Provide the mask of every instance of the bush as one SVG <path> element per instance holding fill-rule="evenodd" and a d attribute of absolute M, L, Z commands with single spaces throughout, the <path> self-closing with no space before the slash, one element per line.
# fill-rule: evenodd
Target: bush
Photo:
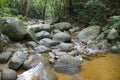
<path fill-rule="evenodd" d="M 111 16 L 109 20 L 108 18 L 108 23 L 107 24 L 103 29 L 103 31 L 109 30 L 113 28 L 117 29 L 120 33 L 120 15 L 116 16 Z"/>

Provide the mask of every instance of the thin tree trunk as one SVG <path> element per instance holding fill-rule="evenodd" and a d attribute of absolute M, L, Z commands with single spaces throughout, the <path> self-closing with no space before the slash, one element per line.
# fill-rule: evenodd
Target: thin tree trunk
<path fill-rule="evenodd" d="M 47 0 L 45 0 L 44 4 L 45 2 L 43 10 L 43 15 L 42 19 L 45 20 L 46 10 L 46 8 Z"/>
<path fill-rule="evenodd" d="M 73 14 L 73 4 L 72 0 L 69 0 L 69 15 L 72 16 Z"/>
<path fill-rule="evenodd" d="M 29 0 L 26 0 L 24 4 L 23 11 L 24 9 L 23 15 L 25 18 L 26 19 L 28 14 L 29 6 Z"/>

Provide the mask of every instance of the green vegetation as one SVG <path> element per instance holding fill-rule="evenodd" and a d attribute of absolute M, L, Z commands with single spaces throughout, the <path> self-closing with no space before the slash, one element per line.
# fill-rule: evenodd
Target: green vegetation
<path fill-rule="evenodd" d="M 53 21 L 53 23 L 62 22 L 60 21 L 65 21 L 70 22 L 76 25 L 83 26 L 81 27 L 86 27 L 90 25 L 98 25 L 104 27 L 103 30 L 104 31 L 109 29 L 114 28 L 118 29 L 120 26 L 120 7 L 119 0 L 84 0 L 10 0 L 12 1 L 6 0 L 0 0 L 0 16 L 11 16 L 16 17 L 22 19 L 30 18 L 37 19 L 41 19 L 46 20 L 44 19 L 49 19 Z"/>

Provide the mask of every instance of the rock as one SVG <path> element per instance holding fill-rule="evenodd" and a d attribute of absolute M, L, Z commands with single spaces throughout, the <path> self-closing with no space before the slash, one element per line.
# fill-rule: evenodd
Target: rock
<path fill-rule="evenodd" d="M 51 38 L 51 37 L 50 33 L 45 31 L 40 31 L 42 32 L 39 32 L 35 34 L 38 40 L 45 38 Z"/>
<path fill-rule="evenodd" d="M 52 50 L 52 52 L 57 56 L 62 56 L 68 53 L 63 51 L 62 51 L 58 49 Z"/>
<path fill-rule="evenodd" d="M 97 41 L 102 40 L 104 39 L 106 34 L 104 32 L 99 35 L 98 36 L 96 39 Z"/>
<path fill-rule="evenodd" d="M 73 49 L 73 44 L 67 43 L 60 43 L 58 46 L 59 49 L 60 47 L 60 50 L 65 51 L 69 51 Z"/>
<path fill-rule="evenodd" d="M 48 38 L 45 38 L 41 40 L 37 43 L 41 44 L 39 45 L 43 45 L 47 47 L 55 46 L 57 43 L 57 42 L 53 40 Z"/>
<path fill-rule="evenodd" d="M 2 74 L 0 70 L 0 80 L 2 80 Z"/>
<path fill-rule="evenodd" d="M 40 54 L 34 54 L 36 55 L 31 55 L 28 57 L 29 58 L 25 60 L 23 65 L 25 69 L 29 69 L 34 67 L 40 63 L 38 62 L 43 62 L 43 58 L 44 59 L 42 55 Z"/>
<path fill-rule="evenodd" d="M 39 80 L 58 80 L 57 76 L 53 73 L 49 71 L 45 71 L 42 73 L 43 74 L 39 76 Z"/>
<path fill-rule="evenodd" d="M 71 36 L 68 34 L 64 32 L 59 32 L 61 33 L 55 33 L 57 34 L 53 35 L 53 40 L 63 42 L 71 42 Z"/>
<path fill-rule="evenodd" d="M 70 23 L 66 22 L 59 22 L 61 23 L 57 23 L 53 25 L 54 27 L 55 28 L 61 30 L 67 30 L 71 28 L 72 26 Z"/>
<path fill-rule="evenodd" d="M 40 45 L 36 47 L 35 46 L 35 51 L 38 53 L 42 53 L 46 52 L 51 51 L 51 49 L 45 46 L 41 45 Z"/>
<path fill-rule="evenodd" d="M 17 79 L 17 75 L 16 71 L 15 71 L 11 69 L 3 69 L 2 72 L 2 80 L 16 80 Z"/>
<path fill-rule="evenodd" d="M 110 51 L 110 48 L 111 44 L 105 39 L 102 40 L 97 43 L 97 45 L 100 51 L 101 50 L 106 51 Z"/>
<path fill-rule="evenodd" d="M 50 24 L 38 24 L 36 25 L 28 25 L 27 28 L 32 29 L 36 32 L 45 31 L 51 32 L 49 31 L 51 31 L 51 27 Z"/>
<path fill-rule="evenodd" d="M 1 19 L 5 21 L 5 23 L 3 27 L 2 32 L 3 34 L 8 36 L 11 40 L 18 41 L 19 41 L 24 39 L 27 33 L 26 30 L 25 26 L 21 21 L 16 18 L 8 17 L 4 17 Z"/>
<path fill-rule="evenodd" d="M 54 68 L 57 72 L 67 73 L 68 74 L 73 74 L 77 73 L 80 69 L 81 65 L 81 63 L 80 59 L 67 55 L 63 55 L 65 56 L 61 56 L 55 63 Z"/>
<path fill-rule="evenodd" d="M 34 29 L 30 28 L 28 28 L 26 29 L 27 33 L 27 38 L 28 40 L 32 40 L 37 42 L 37 36 L 36 38 Z"/>
<path fill-rule="evenodd" d="M 28 70 L 19 75 L 18 76 L 17 80 L 38 80 L 40 74 L 43 74 L 44 70 L 45 72 L 44 66 L 42 62 L 39 62 L 39 64 L 35 66 L 35 67 Z"/>
<path fill-rule="evenodd" d="M 16 51 L 13 55 L 10 61 L 8 67 L 9 65 L 9 68 L 16 70 L 21 67 L 21 66 L 23 63 L 27 58 L 28 54 L 24 54 L 24 53 L 20 51 Z"/>
<path fill-rule="evenodd" d="M 33 41 L 30 41 L 26 43 L 26 46 L 31 48 L 35 48 L 37 45 L 37 43 Z"/>
<path fill-rule="evenodd" d="M 56 29 L 51 32 L 54 34 L 61 32 L 63 32 L 57 29 Z"/>
<path fill-rule="evenodd" d="M 120 37 L 119 36 L 119 35 L 116 29 L 112 28 L 110 32 L 108 33 L 107 38 L 108 39 L 113 40 Z"/>
<path fill-rule="evenodd" d="M 86 41 L 92 40 L 97 37 L 100 32 L 100 27 L 98 26 L 92 26 L 88 27 L 79 32 L 78 35 L 77 35 L 79 40 L 83 42 L 88 42 Z"/>
<path fill-rule="evenodd" d="M 71 33 L 72 33 L 76 31 L 79 31 L 80 29 L 80 27 L 74 27 L 68 31 Z"/>
<path fill-rule="evenodd" d="M 69 52 L 68 55 L 75 56 L 81 53 L 76 50 L 72 50 L 74 51 Z"/>
<path fill-rule="evenodd" d="M 120 53 L 120 42 L 118 41 L 115 43 L 113 43 L 115 44 L 111 46 L 111 51 L 115 53 Z"/>
<path fill-rule="evenodd" d="M 10 52 L 2 52 L 0 55 L 0 63 L 4 63 L 7 62 L 12 55 L 12 53 Z"/>
<path fill-rule="evenodd" d="M 9 38 L 6 36 L 2 34 L 0 34 L 0 52 L 2 52 L 4 47 L 9 43 L 7 42 L 10 42 Z"/>

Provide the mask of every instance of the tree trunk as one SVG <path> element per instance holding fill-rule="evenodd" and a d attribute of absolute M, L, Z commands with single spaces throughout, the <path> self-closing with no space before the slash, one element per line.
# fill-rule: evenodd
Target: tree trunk
<path fill-rule="evenodd" d="M 42 19 L 45 20 L 46 10 L 46 8 L 47 0 L 45 0 L 43 10 L 43 15 Z"/>
<path fill-rule="evenodd" d="M 26 20 L 29 8 L 29 0 L 25 0 L 24 6 L 23 9 L 24 10 L 23 15 L 25 18 Z"/>
<path fill-rule="evenodd" d="M 72 16 L 73 14 L 73 4 L 72 0 L 69 0 L 69 15 Z"/>

